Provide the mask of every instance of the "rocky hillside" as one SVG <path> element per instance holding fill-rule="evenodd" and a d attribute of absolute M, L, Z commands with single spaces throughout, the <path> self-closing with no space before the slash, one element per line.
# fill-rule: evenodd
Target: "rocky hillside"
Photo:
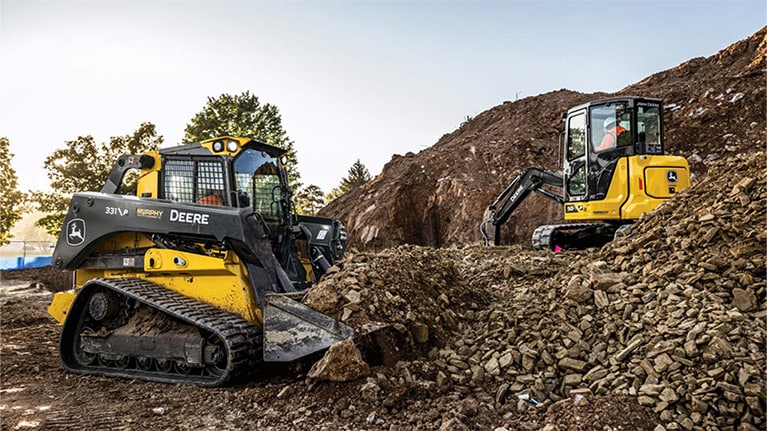
<path fill-rule="evenodd" d="M 604 93 L 584 94 L 564 89 L 499 105 L 484 112 L 443 137 L 433 146 L 416 154 L 395 155 L 373 181 L 328 204 L 321 213 L 339 218 L 346 224 L 352 246 L 362 249 L 377 249 L 404 244 L 440 246 L 480 242 L 478 227 L 486 208 L 523 167 L 534 166 L 556 170 L 558 161 L 558 137 L 562 126 L 561 113 L 578 104 L 611 95 Z M 706 164 L 714 160 L 764 148 L 765 104 L 764 80 L 767 29 L 763 28 L 751 37 L 738 42 L 710 57 L 693 59 L 674 68 L 651 76 L 617 93 L 662 98 L 666 104 L 666 141 L 669 153 L 687 156 L 694 172 L 699 177 L 707 170 Z M 543 197 L 531 195 L 506 224 L 502 234 L 506 243 L 517 242 L 527 244 L 532 231 L 536 226 L 561 220 L 561 208 Z"/>

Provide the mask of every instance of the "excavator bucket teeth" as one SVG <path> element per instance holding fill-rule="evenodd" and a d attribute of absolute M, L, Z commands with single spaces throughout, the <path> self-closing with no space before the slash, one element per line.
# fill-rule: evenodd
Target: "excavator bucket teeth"
<path fill-rule="evenodd" d="M 350 337 L 354 334 L 353 329 L 294 300 L 285 295 L 277 294 L 267 294 L 265 298 L 264 315 L 264 335 L 263 352 L 264 362 L 288 362 L 324 349 L 337 342 Z"/>

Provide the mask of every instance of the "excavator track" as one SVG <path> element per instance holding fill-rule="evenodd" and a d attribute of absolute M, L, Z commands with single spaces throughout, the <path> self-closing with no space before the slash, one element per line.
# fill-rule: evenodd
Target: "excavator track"
<path fill-rule="evenodd" d="M 570 224 L 548 225 L 540 226 L 534 230 L 532 237 L 532 244 L 535 249 L 542 250 L 554 250 L 558 247 L 561 249 L 581 249 L 591 247 L 599 247 L 612 240 L 615 229 L 613 225 L 605 223 L 568 223 Z"/>
<path fill-rule="evenodd" d="M 62 362 L 67 369 L 76 373 L 175 383 L 192 383 L 204 386 L 218 386 L 248 377 L 261 359 L 261 334 L 258 328 L 239 316 L 219 309 L 209 304 L 185 296 L 146 280 L 135 278 L 97 278 L 87 282 L 80 290 L 70 309 L 61 334 L 60 347 Z"/>

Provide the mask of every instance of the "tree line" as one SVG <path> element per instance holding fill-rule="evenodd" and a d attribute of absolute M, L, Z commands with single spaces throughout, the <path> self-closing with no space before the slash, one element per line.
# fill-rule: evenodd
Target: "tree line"
<path fill-rule="evenodd" d="M 47 214 L 35 223 L 50 234 L 56 237 L 61 229 L 71 194 L 84 191 L 99 191 L 107 179 L 114 163 L 121 154 L 136 154 L 158 150 L 164 139 L 157 132 L 154 123 L 142 123 L 132 134 L 111 137 L 109 142 L 97 143 L 92 136 L 80 136 L 57 149 L 45 159 L 44 168 L 50 181 L 51 192 L 33 191 L 25 193 L 18 190 L 18 177 L 11 165 L 13 155 L 10 151 L 10 141 L 4 137 L 0 138 L 0 232 L 0 245 L 8 243 L 11 237 L 10 230 L 23 214 L 35 208 Z M 337 187 L 325 194 L 318 185 L 305 185 L 301 182 L 297 156 L 293 141 L 284 129 L 279 109 L 274 105 L 268 103 L 262 104 L 254 94 L 246 91 L 237 95 L 223 94 L 218 97 L 208 97 L 205 107 L 192 118 L 185 128 L 184 137 L 185 142 L 198 142 L 219 136 L 247 136 L 286 150 L 286 168 L 291 188 L 295 191 L 294 199 L 296 211 L 303 214 L 315 214 L 328 202 L 371 180 L 371 174 L 358 158 Z M 132 179 L 128 178 L 125 182 L 129 192 Z"/>

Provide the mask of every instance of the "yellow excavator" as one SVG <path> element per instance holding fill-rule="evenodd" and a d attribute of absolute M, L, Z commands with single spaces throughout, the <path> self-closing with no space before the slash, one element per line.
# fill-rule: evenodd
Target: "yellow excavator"
<path fill-rule="evenodd" d="M 555 250 L 601 246 L 623 232 L 644 213 L 648 212 L 690 185 L 690 175 L 688 163 L 684 157 L 663 155 L 665 150 L 662 100 L 638 97 L 618 97 L 590 102 L 570 109 L 562 116 L 565 122 L 564 139 L 560 140 L 561 172 L 554 172 L 536 167 L 524 168 L 487 209 L 487 218 L 479 225 L 484 244 L 500 245 L 501 227 L 529 194 L 534 191 L 563 205 L 565 224 L 539 226 L 532 234 L 533 248 Z"/>
<path fill-rule="evenodd" d="M 74 290 L 55 294 L 48 311 L 62 326 L 60 354 L 64 367 L 77 373 L 216 386 L 249 377 L 261 361 L 288 362 L 316 352 L 353 335 L 353 329 L 300 303 L 309 288 L 345 253 L 346 235 L 343 224 L 336 219 L 299 215 L 294 211 L 284 163 L 285 151 L 253 139 L 227 136 L 136 155 L 120 155 L 101 192 L 76 193 L 72 198 L 52 259 L 54 269 L 74 271 Z M 121 194 L 127 183 L 136 188 L 134 194 Z M 124 181 L 129 171 L 138 172 L 136 181 Z"/>

